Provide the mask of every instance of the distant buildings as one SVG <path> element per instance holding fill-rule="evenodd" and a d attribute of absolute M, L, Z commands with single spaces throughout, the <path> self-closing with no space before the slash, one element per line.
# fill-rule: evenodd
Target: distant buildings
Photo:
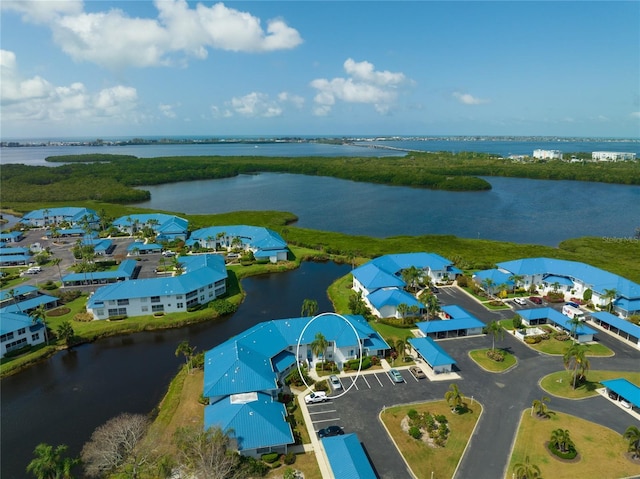
<path fill-rule="evenodd" d="M 533 153 L 533 158 L 538 159 L 562 159 L 562 152 L 558 150 L 550 150 L 536 149 Z"/>
<path fill-rule="evenodd" d="M 636 153 L 622 152 L 595 151 L 597 152 L 592 152 L 592 161 L 611 161 L 615 162 L 617 161 L 636 160 Z"/>
<path fill-rule="evenodd" d="M 48 208 L 31 211 L 23 216 L 20 222 L 28 226 L 35 227 L 40 227 L 57 226 L 61 224 L 66 224 L 73 227 L 81 227 L 88 226 L 94 229 L 98 224 L 99 218 L 97 213 L 93 210 L 87 208 L 75 207 L 58 207 L 56 208 Z"/>

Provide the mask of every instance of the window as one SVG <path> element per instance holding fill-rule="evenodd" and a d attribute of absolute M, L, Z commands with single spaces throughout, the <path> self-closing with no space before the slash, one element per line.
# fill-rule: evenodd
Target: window
<path fill-rule="evenodd" d="M 183 295 L 176 295 L 176 299 L 183 299 Z"/>
<path fill-rule="evenodd" d="M 140 302 L 142 303 L 146 303 L 148 300 L 148 298 L 144 297 L 142 298 L 140 298 Z"/>
<path fill-rule="evenodd" d="M 26 331 L 26 328 L 20 328 L 17 332 L 18 335 L 24 335 Z"/>
<path fill-rule="evenodd" d="M 156 303 L 160 302 L 160 297 L 158 296 L 154 296 L 150 298 L 151 303 Z"/>
<path fill-rule="evenodd" d="M 34 341 L 38 341 L 40 337 L 39 334 L 40 333 L 34 333 L 36 334 L 32 334 L 31 340 Z"/>
<path fill-rule="evenodd" d="M 149 309 L 148 306 L 142 306 L 141 308 L 141 312 L 148 312 Z"/>
<path fill-rule="evenodd" d="M 152 305 L 152 312 L 163 312 L 164 310 L 164 305 L 160 304 L 158 305 Z"/>
<path fill-rule="evenodd" d="M 200 292 L 204 292 L 204 288 L 200 288 L 199 291 Z"/>
<path fill-rule="evenodd" d="M 179 309 L 183 309 L 184 307 L 184 303 L 178 302 L 180 303 L 177 303 L 176 307 Z"/>
<path fill-rule="evenodd" d="M 104 309 L 97 309 L 95 312 L 98 317 L 100 317 L 104 315 Z"/>
<path fill-rule="evenodd" d="M 127 305 L 129 304 L 129 300 L 127 299 L 118 299 L 117 301 L 117 305 L 121 306 L 122 305 Z"/>
<path fill-rule="evenodd" d="M 108 303 L 110 305 L 116 305 L 116 301 L 114 300 L 109 300 Z"/>
<path fill-rule="evenodd" d="M 116 308 L 109 308 L 108 311 L 108 316 L 116 316 L 118 313 L 118 309 Z"/>

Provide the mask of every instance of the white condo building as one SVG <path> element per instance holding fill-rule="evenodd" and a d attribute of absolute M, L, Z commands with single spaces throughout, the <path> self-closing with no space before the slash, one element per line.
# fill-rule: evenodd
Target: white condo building
<path fill-rule="evenodd" d="M 636 160 L 636 153 L 623 152 L 594 151 L 596 152 L 592 152 L 592 161 L 614 161 Z"/>
<path fill-rule="evenodd" d="M 562 159 L 562 152 L 558 150 L 551 150 L 535 149 L 532 156 L 536 159 Z"/>

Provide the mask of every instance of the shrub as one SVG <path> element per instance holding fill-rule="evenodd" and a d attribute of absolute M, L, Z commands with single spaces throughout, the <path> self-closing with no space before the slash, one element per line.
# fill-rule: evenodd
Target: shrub
<path fill-rule="evenodd" d="M 372 356 L 371 359 L 371 365 L 375 366 L 380 364 L 380 359 L 376 356 Z M 640 316 L 638 316 L 638 320 L 640 321 Z"/>
<path fill-rule="evenodd" d="M 422 434 L 419 428 L 415 426 L 411 426 L 413 427 L 410 427 L 408 432 L 410 436 L 414 438 L 415 439 L 420 439 L 422 436 Z"/>
<path fill-rule="evenodd" d="M 57 317 L 62 316 L 69 313 L 72 310 L 68 307 L 60 307 L 47 311 L 46 315 L 50 317 Z"/>
<path fill-rule="evenodd" d="M 540 336 L 526 336 L 524 339 L 525 343 L 530 344 L 536 344 L 540 342 L 542 340 Z"/>
<path fill-rule="evenodd" d="M 556 448 L 555 444 L 549 441 L 548 447 L 551 452 L 558 457 L 562 459 L 573 459 L 577 456 L 578 452 L 573 445 L 569 445 L 568 450 L 564 452 Z"/>
<path fill-rule="evenodd" d="M 289 453 L 285 454 L 283 460 L 284 464 L 289 465 L 294 464 L 296 460 L 296 456 L 295 453 L 291 452 L 287 452 Z"/>
<path fill-rule="evenodd" d="M 269 470 L 269 466 L 268 466 L 263 462 L 252 457 L 248 456 L 241 456 L 241 460 L 243 464 L 246 468 L 248 473 L 252 475 L 252 476 L 261 477 L 265 476 Z"/>
<path fill-rule="evenodd" d="M 468 287 L 469 283 L 470 280 L 468 276 L 463 275 L 459 275 L 457 279 L 457 283 L 459 287 Z"/>
<path fill-rule="evenodd" d="M 279 453 L 275 452 L 271 453 L 268 453 L 261 456 L 262 461 L 266 463 L 271 464 L 277 461 L 279 457 Z"/>
<path fill-rule="evenodd" d="M 410 409 L 407 413 L 408 418 L 413 421 L 414 420 L 418 419 L 420 415 L 419 414 L 415 409 Z"/>
<path fill-rule="evenodd" d="M 42 289 L 50 291 L 57 289 L 58 289 L 58 285 L 54 282 L 51 280 L 47 280 L 41 287 Z"/>
<path fill-rule="evenodd" d="M 318 391 L 329 391 L 329 386 L 327 381 L 326 380 L 322 380 L 315 383 L 315 390 Z"/>
<path fill-rule="evenodd" d="M 72 318 L 76 321 L 83 322 L 89 322 L 94 320 L 93 315 L 89 314 L 91 313 L 78 313 Z"/>
<path fill-rule="evenodd" d="M 570 339 L 570 336 L 566 333 L 559 333 L 555 335 L 554 334 L 554 339 L 558 340 L 559 341 L 566 341 Z"/>
<path fill-rule="evenodd" d="M 497 350 L 489 349 L 486 354 L 488 358 L 492 360 L 497 362 L 501 362 L 504 361 L 505 355 L 503 351 L 499 350 Z"/>
<path fill-rule="evenodd" d="M 237 306 L 225 299 L 217 299 L 209 303 L 209 307 L 213 309 L 216 312 L 221 315 L 225 315 L 234 313 L 237 309 Z"/>

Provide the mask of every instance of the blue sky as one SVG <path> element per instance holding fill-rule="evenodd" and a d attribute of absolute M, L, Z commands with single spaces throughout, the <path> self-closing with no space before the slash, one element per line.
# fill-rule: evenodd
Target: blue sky
<path fill-rule="evenodd" d="M 134 1 L 1 1 L 1 138 L 96 137 L 165 135 L 248 136 L 277 135 L 533 135 L 640 138 L 640 2 L 469 1 L 380 1 L 188 2 L 181 0 Z"/>

